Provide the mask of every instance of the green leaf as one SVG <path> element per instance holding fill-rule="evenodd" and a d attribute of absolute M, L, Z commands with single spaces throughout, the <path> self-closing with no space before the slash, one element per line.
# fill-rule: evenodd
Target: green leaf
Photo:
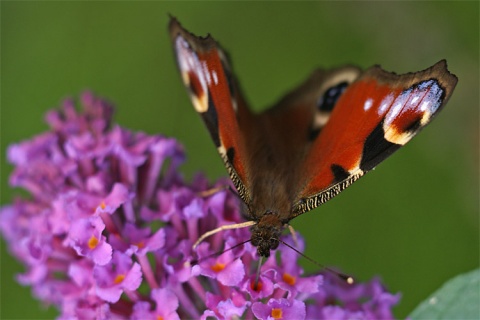
<path fill-rule="evenodd" d="M 457 276 L 446 283 L 426 300 L 421 303 L 411 314 L 408 318 L 415 319 L 480 319 L 480 268 L 468 273 Z"/>

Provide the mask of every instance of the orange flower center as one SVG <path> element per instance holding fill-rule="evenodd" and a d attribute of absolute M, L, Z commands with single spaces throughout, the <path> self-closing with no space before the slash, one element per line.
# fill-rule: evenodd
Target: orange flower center
<path fill-rule="evenodd" d="M 211 266 L 211 270 L 217 273 L 221 271 L 225 268 L 225 264 L 224 264 L 217 262 L 215 265 Z"/>
<path fill-rule="evenodd" d="M 121 283 L 125 278 L 125 275 L 123 274 L 119 274 L 119 276 L 118 274 L 114 280 L 114 283 L 117 284 Z"/>
<path fill-rule="evenodd" d="M 250 283 L 250 288 L 255 291 L 258 292 L 262 290 L 263 285 L 261 281 L 258 281 L 257 285 L 256 283 L 255 285 L 255 281 L 252 280 Z"/>
<path fill-rule="evenodd" d="M 282 279 L 283 277 L 283 281 L 288 284 L 292 286 L 295 285 L 296 281 L 296 277 L 293 276 L 288 273 L 284 273 Z"/>
<path fill-rule="evenodd" d="M 275 319 L 282 319 L 283 314 L 282 313 L 282 309 L 278 308 L 273 308 L 271 312 L 271 317 Z"/>
<path fill-rule="evenodd" d="M 144 241 L 141 241 L 135 244 L 139 249 L 141 249 L 145 247 L 145 245 Z"/>
<path fill-rule="evenodd" d="M 99 242 L 98 238 L 96 238 L 93 234 L 90 239 L 88 241 L 88 246 L 91 250 L 95 249 Z"/>
<path fill-rule="evenodd" d="M 106 205 L 104 201 L 102 201 L 100 205 L 101 209 L 105 209 L 106 207 Z"/>

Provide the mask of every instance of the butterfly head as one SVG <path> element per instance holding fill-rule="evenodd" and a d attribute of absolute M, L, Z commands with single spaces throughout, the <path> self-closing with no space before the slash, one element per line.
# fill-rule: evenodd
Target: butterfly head
<path fill-rule="evenodd" d="M 258 255 L 262 257 L 268 258 L 270 255 L 270 250 L 273 250 L 277 248 L 279 244 L 279 239 L 282 231 L 283 225 L 278 216 L 274 212 L 268 211 L 260 218 L 257 224 L 253 225 L 251 231 L 252 232 L 251 241 L 252 245 L 256 246 Z"/>

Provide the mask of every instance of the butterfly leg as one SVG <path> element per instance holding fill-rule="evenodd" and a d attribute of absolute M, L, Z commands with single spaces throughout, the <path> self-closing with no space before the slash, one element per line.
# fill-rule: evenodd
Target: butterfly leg
<path fill-rule="evenodd" d="M 208 189 L 203 191 L 197 192 L 197 195 L 205 198 L 215 194 L 222 191 L 229 189 L 230 188 L 226 185 L 222 186 L 221 186 Z"/>
<path fill-rule="evenodd" d="M 222 186 L 216 187 L 205 190 L 197 193 L 197 195 L 201 197 L 206 198 L 215 194 L 218 192 L 224 191 L 226 190 L 230 191 L 233 195 L 237 197 L 237 199 L 243 202 L 243 200 L 235 189 L 229 185 L 224 185 Z M 250 215 L 245 212 L 250 210 L 247 209 L 246 211 L 245 210 L 241 210 L 241 214 L 245 220 L 250 219 Z"/>
<path fill-rule="evenodd" d="M 228 190 L 237 197 L 241 200 L 241 199 L 236 190 L 229 185 L 225 185 L 221 186 L 212 188 L 202 191 L 198 192 L 197 195 L 201 197 L 208 197 L 213 195 L 219 192 L 223 191 Z"/>
<path fill-rule="evenodd" d="M 196 248 L 204 239 L 221 231 L 232 229 L 237 229 L 251 226 L 257 223 L 253 221 L 248 221 L 242 223 L 227 225 L 222 226 L 207 232 L 202 235 L 195 243 L 192 248 L 192 249 L 196 249 Z"/>
<path fill-rule="evenodd" d="M 292 226 L 291 225 L 287 225 L 290 232 L 292 236 L 293 242 L 294 240 L 295 247 L 298 247 L 298 240 L 296 232 Z"/>

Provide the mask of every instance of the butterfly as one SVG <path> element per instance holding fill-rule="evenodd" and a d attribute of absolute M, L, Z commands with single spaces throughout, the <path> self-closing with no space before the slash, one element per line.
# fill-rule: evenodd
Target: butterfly
<path fill-rule="evenodd" d="M 171 18 L 169 29 L 180 74 L 195 109 L 203 120 L 222 159 L 240 198 L 246 203 L 248 222 L 219 228 L 205 235 L 202 239 L 217 231 L 231 228 L 251 226 L 251 243 L 256 246 L 259 257 L 270 257 L 270 251 L 278 247 L 281 233 L 292 219 L 323 204 L 341 192 L 409 141 L 436 116 L 450 97 L 457 83 L 457 77 L 448 71 L 446 61 L 442 60 L 426 70 L 400 75 L 384 71 L 380 66 L 374 66 L 363 71 L 356 66 L 346 66 L 328 70 L 315 70 L 300 86 L 284 96 L 272 107 L 258 114 L 253 113 L 247 105 L 226 53 L 211 36 L 199 37 L 185 30 L 175 18 Z"/>

